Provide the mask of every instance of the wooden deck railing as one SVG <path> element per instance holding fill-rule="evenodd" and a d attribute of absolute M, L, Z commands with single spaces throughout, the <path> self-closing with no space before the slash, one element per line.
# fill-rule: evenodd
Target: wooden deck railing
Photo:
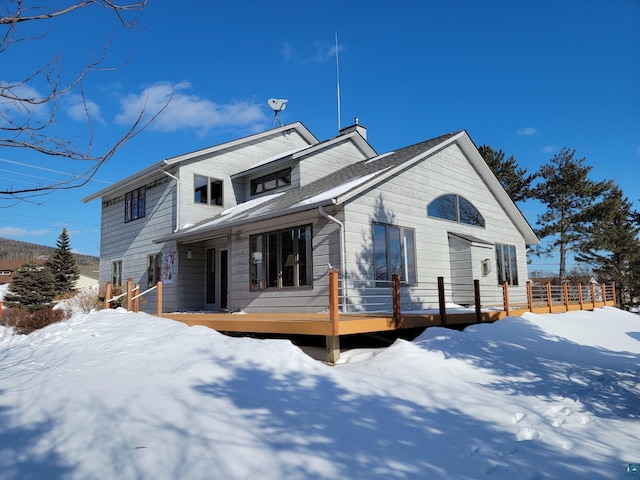
<path fill-rule="evenodd" d="M 339 294 L 346 289 L 340 284 L 338 272 L 331 271 L 329 277 L 328 310 L 318 313 L 281 312 L 236 314 L 228 313 L 200 313 L 186 312 L 162 313 L 162 283 L 158 282 L 157 286 L 141 293 L 139 285 L 133 285 L 131 280 L 127 281 L 126 292 L 111 299 L 112 286 L 107 284 L 105 299 L 105 309 L 111 302 L 124 297 L 127 310 L 138 311 L 138 298 L 155 290 L 157 295 L 156 302 L 156 315 L 192 325 L 204 325 L 219 331 L 295 335 L 320 335 L 326 337 L 327 363 L 336 363 L 340 354 L 339 337 L 345 335 L 387 331 L 417 327 L 462 325 L 495 321 L 510 315 L 516 316 L 528 311 L 536 313 L 553 313 L 571 310 L 592 309 L 606 305 L 615 305 L 615 284 L 591 285 L 587 288 L 565 285 L 560 286 L 527 284 L 525 297 L 521 290 L 513 296 L 507 283 L 497 288 L 502 291 L 502 305 L 483 305 L 480 282 L 475 280 L 467 293 L 473 306 L 462 312 L 458 309 L 447 308 L 447 293 L 444 278 L 438 278 L 437 288 L 433 282 L 420 291 L 425 294 L 424 299 L 438 298 L 432 310 L 416 310 L 423 298 L 411 299 L 411 287 L 401 285 L 399 277 L 393 278 L 391 283 L 387 282 L 385 287 L 366 287 L 373 290 L 373 299 L 365 299 L 366 306 L 378 309 L 372 312 L 347 312 L 348 301 Z M 358 292 L 350 284 L 348 297 L 357 296 Z M 495 292 L 484 292 L 491 302 L 496 298 Z"/>
<path fill-rule="evenodd" d="M 566 283 L 561 285 L 552 285 L 548 282 L 543 285 L 535 285 L 528 280 L 525 288 L 526 296 L 515 301 L 510 297 L 510 286 L 505 282 L 502 286 L 502 305 L 483 305 L 480 281 L 475 280 L 473 284 L 473 310 L 474 320 L 477 324 L 485 320 L 487 311 L 495 312 L 502 310 L 504 316 L 521 314 L 525 311 L 536 313 L 555 313 L 564 311 L 592 309 L 605 305 L 614 306 L 616 297 L 615 283 L 607 284 L 571 285 Z M 104 304 L 104 308 L 109 308 L 114 301 L 125 298 L 125 308 L 129 311 L 139 312 L 139 299 L 156 289 L 156 315 L 163 316 L 162 302 L 163 298 L 162 281 L 140 294 L 140 284 L 133 284 L 131 279 L 127 279 L 124 293 L 112 297 L 112 284 L 107 282 Z M 392 317 L 396 325 L 400 326 L 402 317 L 412 313 L 415 309 L 402 309 L 403 297 L 407 295 L 398 275 L 394 275 L 391 282 L 387 300 L 385 302 L 385 294 L 377 291 L 375 295 L 377 306 L 390 305 L 387 315 Z M 329 274 L 329 283 L 328 310 L 330 323 L 338 325 L 341 318 L 365 315 L 369 312 L 344 312 L 344 306 L 347 302 L 340 295 L 340 282 L 338 272 L 332 270 Z M 442 326 L 447 326 L 447 319 L 455 313 L 447 313 L 447 292 L 444 277 L 437 277 L 437 314 Z M 384 307 L 374 313 L 384 315 Z M 339 333 L 339 328 L 335 326 L 331 330 Z M 351 292 L 355 294 L 355 288 L 351 286 Z M 289 316 L 288 312 L 281 312 Z"/>
<path fill-rule="evenodd" d="M 124 292 L 118 295 L 112 297 L 112 292 L 113 286 L 109 281 L 106 285 L 105 292 L 104 308 L 109 309 L 112 303 L 122 298 L 126 298 L 125 302 L 125 307 L 127 311 L 132 311 L 137 313 L 139 310 L 139 299 L 145 295 L 157 289 L 156 314 L 158 316 L 162 316 L 162 303 L 163 297 L 162 282 L 157 282 L 156 285 L 143 292 L 135 294 L 140 291 L 140 285 L 138 284 L 133 285 L 132 279 L 128 279 L 126 283 L 126 288 Z"/>

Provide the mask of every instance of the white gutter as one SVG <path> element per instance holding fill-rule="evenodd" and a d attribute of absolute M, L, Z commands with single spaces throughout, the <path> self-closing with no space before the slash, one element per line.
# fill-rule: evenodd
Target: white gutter
<path fill-rule="evenodd" d="M 176 181 L 176 218 L 175 216 L 176 224 L 176 228 L 172 231 L 175 233 L 180 230 L 180 183 L 179 178 L 168 172 L 164 170 L 160 169 L 161 172 L 170 177 Z"/>
<path fill-rule="evenodd" d="M 341 264 L 340 273 L 342 285 L 343 293 L 343 298 L 342 309 L 343 313 L 346 313 L 347 290 L 346 277 L 346 270 L 345 247 L 345 241 L 344 224 L 336 218 L 328 213 L 324 210 L 323 206 L 319 206 L 319 213 L 324 217 L 338 224 L 340 229 L 340 248 Z"/>

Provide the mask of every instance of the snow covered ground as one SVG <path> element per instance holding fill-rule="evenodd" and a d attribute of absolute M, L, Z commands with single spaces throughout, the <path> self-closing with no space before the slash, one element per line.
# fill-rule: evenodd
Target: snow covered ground
<path fill-rule="evenodd" d="M 413 342 L 400 340 L 384 349 L 343 352 L 342 362 L 333 368 L 309 357 L 288 341 L 231 338 L 204 327 L 189 327 L 177 322 L 115 309 L 79 315 L 26 336 L 13 335 L 10 328 L 0 327 L 0 479 L 468 479 L 627 478 L 627 464 L 640 462 L 640 316 L 606 307 L 595 312 L 510 317 L 494 324 L 469 327 L 463 332 L 433 327 Z"/>

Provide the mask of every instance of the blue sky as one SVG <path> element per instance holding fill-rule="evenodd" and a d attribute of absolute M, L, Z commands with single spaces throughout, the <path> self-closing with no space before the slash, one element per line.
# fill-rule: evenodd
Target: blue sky
<path fill-rule="evenodd" d="M 154 123 L 119 151 L 86 187 L 16 202 L 0 200 L 0 236 L 53 246 L 63 227 L 69 229 L 72 248 L 82 253 L 99 255 L 100 201 L 83 204 L 80 199 L 160 160 L 270 128 L 274 119 L 267 98 L 287 98 L 287 109 L 279 115 L 283 123 L 301 121 L 321 140 L 336 136 L 338 128 L 335 34 L 338 38 L 342 127 L 351 124 L 356 116 L 368 129 L 368 141 L 380 153 L 465 128 L 478 146 L 486 144 L 515 156 L 522 167 L 534 172 L 564 146 L 576 150 L 577 157 L 586 157 L 594 180 L 614 179 L 640 210 L 640 1 L 535 1 L 313 2 L 178 2 L 153 0 L 138 16 L 141 29 L 124 30 L 115 15 L 99 8 L 86 9 L 27 29 L 30 34 L 49 32 L 45 39 L 17 44 L 2 54 L 1 82 L 20 80 L 57 54 L 64 58 L 63 78 L 69 78 L 101 51 L 106 41 L 111 41 L 104 66 L 115 68 L 89 74 L 83 87 L 94 116 L 94 148 L 98 152 L 115 141 L 146 99 L 148 112 L 160 107 L 173 88 L 173 100 Z M 0 150 L 0 186 L 60 180 L 83 170 L 86 165 L 39 158 L 28 152 L 4 148 Z M 79 143 L 88 141 L 86 123 L 78 119 L 78 96 L 69 95 L 60 105 L 56 128 L 61 135 L 73 135 Z M 539 207 L 531 202 L 520 207 L 533 226 Z M 533 269 L 544 269 L 549 260 L 534 259 Z M 44 91 L 43 84 L 32 84 L 37 91 Z"/>

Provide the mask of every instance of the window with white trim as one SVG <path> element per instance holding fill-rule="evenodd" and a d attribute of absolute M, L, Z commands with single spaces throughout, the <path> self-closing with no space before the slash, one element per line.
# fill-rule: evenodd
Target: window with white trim
<path fill-rule="evenodd" d="M 122 284 L 122 261 L 120 260 L 118 261 L 112 262 L 112 285 L 117 285 L 121 286 Z"/>
<path fill-rule="evenodd" d="M 202 175 L 194 174 L 194 202 L 198 204 L 203 204 L 221 206 L 223 205 L 223 181 L 218 179 L 208 177 Z"/>
<path fill-rule="evenodd" d="M 518 274 L 516 252 L 516 246 L 514 245 L 496 244 L 495 249 L 496 249 L 497 269 L 498 284 L 502 286 L 505 282 L 510 285 L 518 285 Z"/>
<path fill-rule="evenodd" d="M 146 185 L 135 190 L 126 193 L 125 198 L 125 223 L 141 218 L 145 217 L 146 209 Z"/>
<path fill-rule="evenodd" d="M 250 286 L 251 290 L 311 287 L 312 283 L 313 260 L 312 255 L 312 231 L 310 225 L 306 225 L 250 236 Z"/>
<path fill-rule="evenodd" d="M 380 281 L 390 281 L 393 275 L 398 274 L 402 282 L 413 284 L 417 282 L 416 281 L 415 230 L 387 224 L 377 223 L 373 223 L 374 276 L 375 280 Z"/>
<path fill-rule="evenodd" d="M 162 254 L 153 254 L 148 256 L 148 270 L 147 272 L 148 288 L 155 286 L 161 279 Z"/>
<path fill-rule="evenodd" d="M 251 196 L 256 195 L 282 187 L 289 186 L 291 183 L 291 168 L 288 168 L 251 180 Z"/>
<path fill-rule="evenodd" d="M 427 210 L 428 216 L 479 227 L 485 227 L 485 220 L 478 210 L 471 202 L 460 196 L 455 194 L 447 194 L 439 196 L 428 205 Z"/>

